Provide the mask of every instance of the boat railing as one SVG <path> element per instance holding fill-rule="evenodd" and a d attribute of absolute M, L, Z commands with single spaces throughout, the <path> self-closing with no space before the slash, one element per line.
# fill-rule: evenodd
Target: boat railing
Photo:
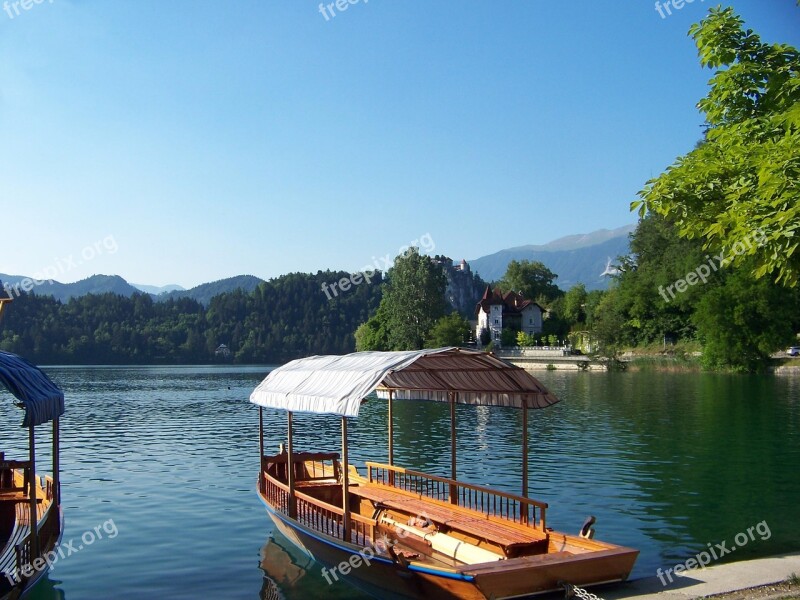
<path fill-rule="evenodd" d="M 395 466 L 372 462 L 366 462 L 369 482 L 388 486 L 418 494 L 422 497 L 449 503 L 480 512 L 489 517 L 498 517 L 546 532 L 546 515 L 547 503 L 524 497 L 450 479 L 427 474 Z"/>
<path fill-rule="evenodd" d="M 294 507 L 292 507 L 289 487 L 273 478 L 264 470 L 262 479 L 265 497 L 273 507 L 311 529 L 340 539 L 344 539 L 344 512 L 343 507 L 333 505 L 296 490 L 294 496 Z M 375 539 L 375 529 L 377 522 L 373 519 L 351 512 L 349 516 L 350 532 L 346 541 L 366 547 Z"/>
<path fill-rule="evenodd" d="M 31 479 L 31 474 L 30 461 L 14 460 L 5 460 L 4 457 L 0 457 L 0 488 L 9 491 L 21 491 L 25 493 L 29 493 L 29 482 Z M 17 485 L 18 478 L 16 473 L 21 473 L 21 477 L 22 485 Z"/>
<path fill-rule="evenodd" d="M 53 480 L 47 476 L 42 487 L 45 493 L 44 499 L 50 503 L 37 525 L 38 556 L 33 556 L 31 544 L 32 536 L 30 531 L 15 547 L 16 564 L 13 570 L 19 577 L 29 578 L 32 572 L 40 570 L 39 561 L 44 562 L 42 557 L 51 547 L 58 538 L 60 532 L 61 522 L 60 508 L 53 501 Z"/>
<path fill-rule="evenodd" d="M 294 452 L 293 466 L 295 481 L 322 481 L 332 479 L 338 480 L 340 476 L 339 453 L 334 453 Z M 274 469 L 273 473 L 280 479 L 286 479 L 287 475 L 288 458 L 286 453 L 262 457 L 262 471 L 270 467 Z"/>

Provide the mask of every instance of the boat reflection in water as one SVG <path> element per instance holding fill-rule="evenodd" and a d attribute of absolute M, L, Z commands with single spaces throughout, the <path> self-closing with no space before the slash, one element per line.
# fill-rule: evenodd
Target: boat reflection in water
<path fill-rule="evenodd" d="M 315 561 L 292 546 L 283 536 L 276 532 L 272 534 L 262 549 L 260 566 L 265 574 L 260 596 L 264 600 L 287 600 L 281 590 L 299 587 L 301 581 L 313 568 Z"/>
<path fill-rule="evenodd" d="M 302 551 L 276 530 L 270 536 L 261 550 L 260 568 L 265 572 L 259 598 L 263 600 L 288 600 L 312 598 L 323 596 L 329 599 L 362 597 L 352 587 L 341 582 L 328 586 L 320 575 L 322 566 Z"/>

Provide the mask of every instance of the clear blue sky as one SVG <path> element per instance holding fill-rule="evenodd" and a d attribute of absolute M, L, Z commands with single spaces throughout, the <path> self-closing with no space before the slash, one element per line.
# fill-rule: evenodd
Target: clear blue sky
<path fill-rule="evenodd" d="M 359 268 L 427 233 L 437 245 L 433 252 L 471 259 L 502 249 L 635 222 L 627 207 L 648 178 L 655 176 L 699 139 L 701 119 L 694 104 L 705 95 L 711 72 L 700 69 L 688 29 L 713 3 L 696 0 L 662 19 L 651 0 L 466 2 L 418 0 L 361 0 L 326 21 L 316 0 L 213 1 L 45 0 L 26 9 L 10 1 L 0 15 L 0 200 L 2 208 L 2 273 L 33 275 L 71 255 L 76 263 L 55 279 L 74 281 L 95 273 L 118 274 L 136 283 L 193 285 L 245 272 L 267 278 L 294 271 Z M 764 40 L 800 45 L 800 11 L 794 0 L 733 0 L 732 5 Z M 111 236 L 118 251 L 87 252 L 91 260 L 81 260 L 83 249 Z"/>

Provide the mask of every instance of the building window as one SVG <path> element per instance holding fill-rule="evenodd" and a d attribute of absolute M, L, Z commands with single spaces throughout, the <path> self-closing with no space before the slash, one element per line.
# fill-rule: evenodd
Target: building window
<path fill-rule="evenodd" d="M 499 323 L 499 319 L 495 319 L 495 325 L 498 325 Z"/>

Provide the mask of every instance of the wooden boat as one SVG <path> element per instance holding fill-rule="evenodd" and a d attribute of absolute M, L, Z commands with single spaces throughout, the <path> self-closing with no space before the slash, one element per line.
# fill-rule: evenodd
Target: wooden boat
<path fill-rule="evenodd" d="M 581 536 L 558 532 L 549 527 L 546 520 L 547 504 L 527 496 L 527 411 L 542 408 L 559 401 L 529 373 L 489 354 L 454 348 L 408 352 L 366 352 L 340 356 L 319 356 L 293 361 L 271 372 L 251 395 L 250 401 L 259 406 L 261 467 L 256 488 L 277 530 L 323 565 L 322 576 L 330 583 L 343 578 L 380 598 L 512 598 L 559 590 L 569 584 L 583 587 L 626 580 L 639 551 L 592 539 L 588 525 Z M 457 480 L 455 409 L 457 403 L 514 408 L 522 410 L 522 493 L 517 495 Z M 449 402 L 451 422 L 451 477 L 431 475 L 393 465 L 393 403 L 402 399 Z M 362 400 L 373 391 L 388 401 L 388 463 L 367 462 L 362 472 L 348 463 L 347 419 L 357 417 Z M 294 412 L 339 415 L 343 434 L 341 454 L 334 452 L 311 453 L 294 450 L 292 416 Z M 287 446 L 275 455 L 264 454 L 263 408 L 287 411 Z"/>
<path fill-rule="evenodd" d="M 23 427 L 28 429 L 28 458 L 12 459 L 0 450 L 0 600 L 14 600 L 26 596 L 46 573 L 56 554 L 55 550 L 61 538 L 63 523 L 60 499 L 59 466 L 59 417 L 64 413 L 64 396 L 60 389 L 37 367 L 17 355 L 0 351 L 0 383 L 19 401 L 18 406 L 24 410 Z M 53 433 L 53 476 L 40 477 L 36 470 L 35 427 L 52 421 Z M 0 308 L 8 299 L 0 299 Z"/>

